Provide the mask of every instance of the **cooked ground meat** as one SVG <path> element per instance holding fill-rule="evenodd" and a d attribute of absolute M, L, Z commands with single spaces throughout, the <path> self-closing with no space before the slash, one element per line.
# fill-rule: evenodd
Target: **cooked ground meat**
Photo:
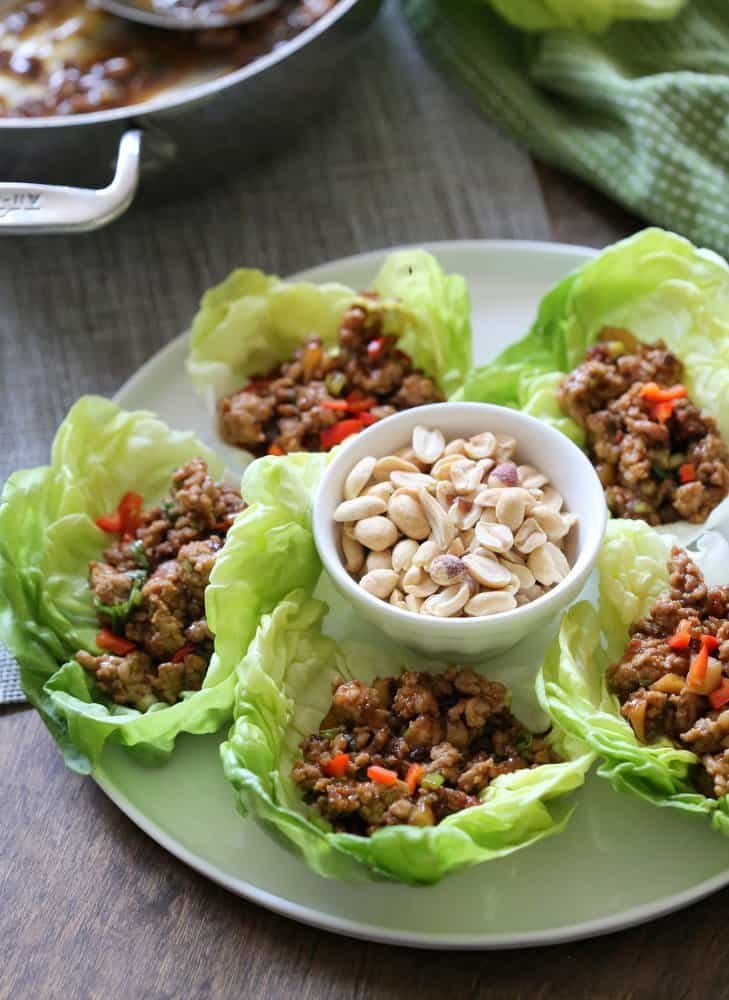
<path fill-rule="evenodd" d="M 431 826 L 452 813 L 479 803 L 479 795 L 496 776 L 558 760 L 543 734 L 534 736 L 510 713 L 506 688 L 470 670 L 450 667 L 443 675 L 407 671 L 396 678 L 377 678 L 370 687 L 359 681 L 334 680 L 332 704 L 318 731 L 301 742 L 302 757 L 293 766 L 292 778 L 304 790 L 306 802 L 315 805 L 336 830 L 368 835 L 382 826 L 400 824 Z"/>
<path fill-rule="evenodd" d="M 138 528 L 133 538 L 121 538 L 103 552 L 105 561 L 115 568 L 126 570 L 138 568 L 140 564 L 138 554 L 140 541 L 150 570 L 154 569 L 162 562 L 176 558 L 181 548 L 188 543 L 203 539 L 213 534 L 224 537 L 237 512 L 244 506 L 238 491 L 228 484 L 214 482 L 208 474 L 206 463 L 200 459 L 194 459 L 173 472 L 170 496 L 159 505 L 142 511 Z"/>
<path fill-rule="evenodd" d="M 729 587 L 707 587 L 700 571 L 683 549 L 674 548 L 669 562 L 670 590 L 656 601 L 648 616 L 631 626 L 631 637 L 622 659 L 608 668 L 608 685 L 621 702 L 621 712 L 642 742 L 650 743 L 666 737 L 680 748 L 692 750 L 701 759 L 694 776 L 698 788 L 706 794 L 720 796 L 726 794 L 729 777 L 729 649 Z"/>
<path fill-rule="evenodd" d="M 260 455 L 326 451 L 352 433 L 396 411 L 444 400 L 435 382 L 413 367 L 410 357 L 397 348 L 395 337 L 383 334 L 383 315 L 379 309 L 354 306 L 345 313 L 340 327 L 338 350 L 327 352 L 318 338 L 312 338 L 296 351 L 293 360 L 280 365 L 266 375 L 255 378 L 242 388 L 218 401 L 219 432 L 225 442 Z"/>
<path fill-rule="evenodd" d="M 89 583 L 103 632 L 96 638 L 107 651 L 98 656 L 82 650 L 75 657 L 84 668 L 93 673 L 102 693 L 119 704 L 128 704 L 144 711 L 156 701 L 176 702 L 183 692 L 200 689 L 212 651 L 212 636 L 205 620 L 204 595 L 216 558 L 235 514 L 245 506 L 239 494 L 229 486 L 210 479 L 205 462 L 196 458 L 173 473 L 170 497 L 157 507 L 139 511 L 134 532 L 123 534 L 104 553 L 105 562 L 91 561 L 89 568 Z"/>
<path fill-rule="evenodd" d="M 651 345 L 638 344 L 629 332 L 612 329 L 604 333 L 612 339 L 589 348 L 584 362 L 563 379 L 559 393 L 562 409 L 586 430 L 589 453 L 604 487 L 607 504 L 616 517 L 641 518 L 654 525 L 669 523 L 681 519 L 700 524 L 729 493 L 729 452 L 720 437 L 714 419 L 704 414 L 689 400 L 681 384 L 682 364 L 661 342 Z M 668 389 L 675 399 L 655 400 Z"/>

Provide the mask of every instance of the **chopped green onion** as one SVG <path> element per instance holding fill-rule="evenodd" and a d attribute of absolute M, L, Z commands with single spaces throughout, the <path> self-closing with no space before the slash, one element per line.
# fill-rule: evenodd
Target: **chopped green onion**
<path fill-rule="evenodd" d="M 533 737 L 531 733 L 526 733 L 518 738 L 515 745 L 518 752 L 523 753 L 527 752 L 531 747 L 533 741 Z"/>
<path fill-rule="evenodd" d="M 671 474 L 670 470 L 663 469 L 656 465 L 652 465 L 652 470 L 655 476 L 662 480 L 670 478 Z"/>
<path fill-rule="evenodd" d="M 149 570 L 149 562 L 144 545 L 141 539 L 137 539 L 130 544 L 130 548 L 137 564 L 137 566 L 144 570 Z"/>
<path fill-rule="evenodd" d="M 622 341 L 614 340 L 608 342 L 606 346 L 614 358 L 619 357 L 625 353 L 625 346 Z"/>
<path fill-rule="evenodd" d="M 162 501 L 160 505 L 162 511 L 166 517 L 170 520 L 174 520 L 172 513 L 175 507 L 175 502 L 169 498 Z"/>
<path fill-rule="evenodd" d="M 112 631 L 119 631 L 134 609 L 142 601 L 141 587 L 146 575 L 142 570 L 130 571 L 127 575 L 133 580 L 133 586 L 128 598 L 124 601 L 111 605 L 104 605 L 97 598 L 94 602 L 94 607 L 97 613 L 110 620 Z"/>
<path fill-rule="evenodd" d="M 438 788 L 443 784 L 445 780 L 443 775 L 437 772 L 431 772 L 424 776 L 421 782 L 421 787 L 432 788 Z"/>
<path fill-rule="evenodd" d="M 651 510 L 651 506 L 646 502 L 641 500 L 634 504 L 633 511 L 636 513 L 647 513 Z"/>
<path fill-rule="evenodd" d="M 328 374 L 325 379 L 325 385 L 327 390 L 331 395 L 336 397 L 340 395 L 346 384 L 346 376 L 340 371 L 335 371 Z"/>
<path fill-rule="evenodd" d="M 333 728 L 325 729 L 319 731 L 319 737 L 330 740 L 334 738 L 338 735 L 340 731 L 338 727 Z"/>

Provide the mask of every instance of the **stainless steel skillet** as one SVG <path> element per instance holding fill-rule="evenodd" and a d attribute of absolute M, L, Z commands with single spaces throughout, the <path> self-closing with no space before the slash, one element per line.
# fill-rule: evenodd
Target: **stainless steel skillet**
<path fill-rule="evenodd" d="M 209 184 L 270 149 L 286 143 L 303 120 L 322 106 L 353 46 L 378 13 L 382 0 L 341 0 L 328 14 L 290 41 L 242 68 L 207 82 L 180 85 L 140 104 L 92 113 L 41 118 L 0 118 L 0 235 L 85 231 L 103 226 L 121 214 L 130 205 L 140 184 L 142 192 L 154 199 Z"/>

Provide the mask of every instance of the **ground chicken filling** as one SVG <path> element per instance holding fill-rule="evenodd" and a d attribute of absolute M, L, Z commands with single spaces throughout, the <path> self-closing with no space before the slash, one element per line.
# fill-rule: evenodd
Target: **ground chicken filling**
<path fill-rule="evenodd" d="M 648 615 L 631 628 L 631 638 L 622 659 L 608 669 L 608 684 L 621 703 L 621 714 L 628 720 L 640 742 L 651 743 L 660 738 L 669 738 L 677 747 L 695 752 L 700 762 L 694 773 L 697 786 L 706 795 L 720 797 L 729 792 L 729 587 L 707 587 L 700 571 L 684 550 L 674 547 L 669 563 L 670 591 L 658 599 Z"/>
<path fill-rule="evenodd" d="M 435 382 L 414 366 L 409 356 L 396 347 L 396 338 L 383 332 L 382 310 L 354 306 L 345 313 L 339 331 L 339 342 L 336 351 L 327 351 L 319 338 L 311 338 L 296 352 L 293 360 L 282 364 L 264 376 L 256 377 L 241 389 L 218 401 L 218 419 L 220 435 L 229 444 L 246 449 L 256 455 L 327 451 L 364 427 L 398 411 L 444 399 Z"/>
<path fill-rule="evenodd" d="M 628 331 L 608 328 L 600 335 L 602 341 L 588 350 L 584 363 L 565 376 L 558 392 L 562 409 L 586 431 L 589 453 L 604 487 L 608 507 L 617 517 L 642 519 L 655 526 L 683 519 L 695 523 L 704 522 L 712 510 L 729 494 L 729 452 L 720 437 L 714 420 L 691 403 L 682 382 L 682 364 L 660 341 L 652 345 L 639 344 Z"/>
<path fill-rule="evenodd" d="M 89 563 L 89 582 L 101 628 L 96 639 L 101 655 L 79 650 L 75 659 L 93 675 L 102 693 L 115 702 L 144 710 L 157 701 L 175 703 L 185 691 L 200 690 L 214 645 L 205 618 L 204 594 L 215 560 L 236 513 L 244 506 L 240 494 L 228 485 L 212 482 L 205 461 L 194 459 L 173 473 L 170 496 L 155 508 L 142 509 L 142 498 L 136 494 L 126 493 L 115 513 L 97 520 L 97 525 L 117 538 L 104 553 L 103 560 Z"/>
<path fill-rule="evenodd" d="M 430 827 L 449 815 L 479 803 L 478 795 L 499 775 L 558 761 L 544 736 L 531 734 L 509 711 L 507 688 L 470 670 L 451 667 L 443 674 L 405 672 L 396 678 L 377 678 L 370 687 L 359 681 L 333 680 L 333 702 L 317 733 L 301 742 L 302 758 L 295 762 L 291 777 L 304 790 L 306 802 L 313 804 L 337 831 L 367 835 L 384 826 L 402 824 Z"/>

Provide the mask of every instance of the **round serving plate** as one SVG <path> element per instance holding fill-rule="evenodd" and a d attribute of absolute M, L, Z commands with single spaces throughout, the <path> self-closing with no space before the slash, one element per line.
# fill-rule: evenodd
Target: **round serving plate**
<path fill-rule="evenodd" d="M 181 736 L 169 765 L 158 769 L 141 768 L 119 747 L 108 746 L 95 778 L 107 795 L 144 831 L 188 865 L 237 894 L 287 916 L 332 931 L 376 941 L 427 948 L 502 948 L 559 943 L 625 928 L 685 906 L 729 883 L 729 848 L 726 840 L 697 820 L 613 791 L 607 782 L 591 774 L 585 787 L 573 796 L 575 812 L 565 832 L 509 856 L 449 877 L 435 887 L 413 888 L 397 884 L 349 884 L 321 878 L 236 812 L 233 793 L 222 773 L 217 751 L 224 734 L 205 737 Z M 531 322 L 541 295 L 555 282 L 595 253 L 589 249 L 544 243 L 470 241 L 429 246 L 446 271 L 464 274 L 472 293 L 475 361 L 482 364 L 524 333 Z M 210 445 L 216 443 L 207 412 L 191 390 L 184 368 L 187 345 L 184 334 L 148 362 L 119 392 L 116 399 L 127 408 L 152 408 L 174 427 L 196 430 Z M 330 263 L 304 273 L 316 281 L 334 280 L 365 289 L 388 251 L 384 250 Z M 536 671 L 549 637 L 534 636 L 498 660 L 489 674 L 507 680 L 515 671 Z"/>

